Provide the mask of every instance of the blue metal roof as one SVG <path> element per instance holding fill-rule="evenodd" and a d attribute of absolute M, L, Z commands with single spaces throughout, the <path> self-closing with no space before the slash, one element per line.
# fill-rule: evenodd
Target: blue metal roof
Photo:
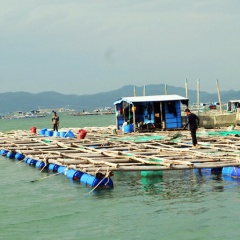
<path fill-rule="evenodd" d="M 156 102 L 171 101 L 175 101 L 188 100 L 190 99 L 177 95 L 155 95 L 151 96 L 145 96 L 127 97 L 123 97 L 118 100 L 114 102 L 114 105 L 118 104 L 124 101 L 125 102 L 131 103 L 142 102 Z"/>

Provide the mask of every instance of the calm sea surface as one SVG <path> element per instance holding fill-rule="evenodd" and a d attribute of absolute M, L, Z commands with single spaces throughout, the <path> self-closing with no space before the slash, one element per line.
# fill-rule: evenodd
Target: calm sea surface
<path fill-rule="evenodd" d="M 17 162 L 4 157 L 0 157 L 0 191 L 0 239 L 85 239 L 94 240 L 98 239 L 111 240 L 145 239 L 149 240 L 162 239 L 194 240 L 201 239 L 239 239 L 240 229 L 239 215 L 240 211 L 240 180 L 219 176 L 191 171 L 164 171 L 162 176 L 142 178 L 140 172 L 124 173 L 115 173 L 113 181 L 116 187 L 112 190 L 95 191 L 89 194 L 90 189 L 83 185 L 69 180 L 62 175 L 58 175 L 34 182 L 32 180 L 49 175 L 28 166 L 24 163 L 16 164 Z M 83 116 L 79 117 L 60 115 L 61 127 L 110 126 L 115 124 L 115 116 Z M 28 129 L 32 126 L 39 128 L 51 128 L 51 114 L 45 118 L 34 119 L 0 120 L 0 131 L 5 131 L 21 129 Z"/>

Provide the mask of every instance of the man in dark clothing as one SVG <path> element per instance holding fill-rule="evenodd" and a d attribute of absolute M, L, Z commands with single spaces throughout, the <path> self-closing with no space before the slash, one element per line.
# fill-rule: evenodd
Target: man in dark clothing
<path fill-rule="evenodd" d="M 199 124 L 199 118 L 187 108 L 185 111 L 187 115 L 187 122 L 183 128 L 184 130 L 188 125 L 189 127 L 189 129 L 191 133 L 193 148 L 196 148 L 197 144 L 196 132 Z"/>
<path fill-rule="evenodd" d="M 58 131 L 59 121 L 59 116 L 56 115 L 58 114 L 54 111 L 53 112 L 52 122 L 53 128 L 54 131 Z"/>

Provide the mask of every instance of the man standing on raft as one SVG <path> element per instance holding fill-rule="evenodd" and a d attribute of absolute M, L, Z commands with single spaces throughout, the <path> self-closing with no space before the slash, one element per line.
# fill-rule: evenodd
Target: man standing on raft
<path fill-rule="evenodd" d="M 52 123 L 53 127 L 53 131 L 58 131 L 59 121 L 59 116 L 57 116 L 57 114 L 54 110 L 53 112 Z"/>
<path fill-rule="evenodd" d="M 184 130 L 189 124 L 189 129 L 191 133 L 193 148 L 196 148 L 197 147 L 197 143 L 196 132 L 199 125 L 199 118 L 187 108 L 186 110 L 185 108 L 185 111 L 187 115 L 187 122 L 183 128 Z"/>

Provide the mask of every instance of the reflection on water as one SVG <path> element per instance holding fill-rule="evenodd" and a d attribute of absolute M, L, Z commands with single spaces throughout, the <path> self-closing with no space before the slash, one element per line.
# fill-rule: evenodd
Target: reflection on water
<path fill-rule="evenodd" d="M 214 174 L 210 172 L 212 171 L 187 170 L 179 171 L 163 171 L 163 173 L 158 175 L 146 175 L 142 176 L 140 172 L 133 172 L 129 173 L 123 172 L 119 172 L 114 176 L 114 180 L 117 188 L 122 187 L 132 190 L 136 194 L 143 195 L 141 194 L 155 195 L 159 195 L 163 199 L 169 199 L 180 198 L 197 197 L 200 198 L 205 195 L 209 192 L 221 192 L 228 191 L 236 186 L 240 188 L 240 179 L 235 179 L 231 177 L 225 176 L 221 174 Z M 195 198 L 195 202 L 197 199 Z"/>

